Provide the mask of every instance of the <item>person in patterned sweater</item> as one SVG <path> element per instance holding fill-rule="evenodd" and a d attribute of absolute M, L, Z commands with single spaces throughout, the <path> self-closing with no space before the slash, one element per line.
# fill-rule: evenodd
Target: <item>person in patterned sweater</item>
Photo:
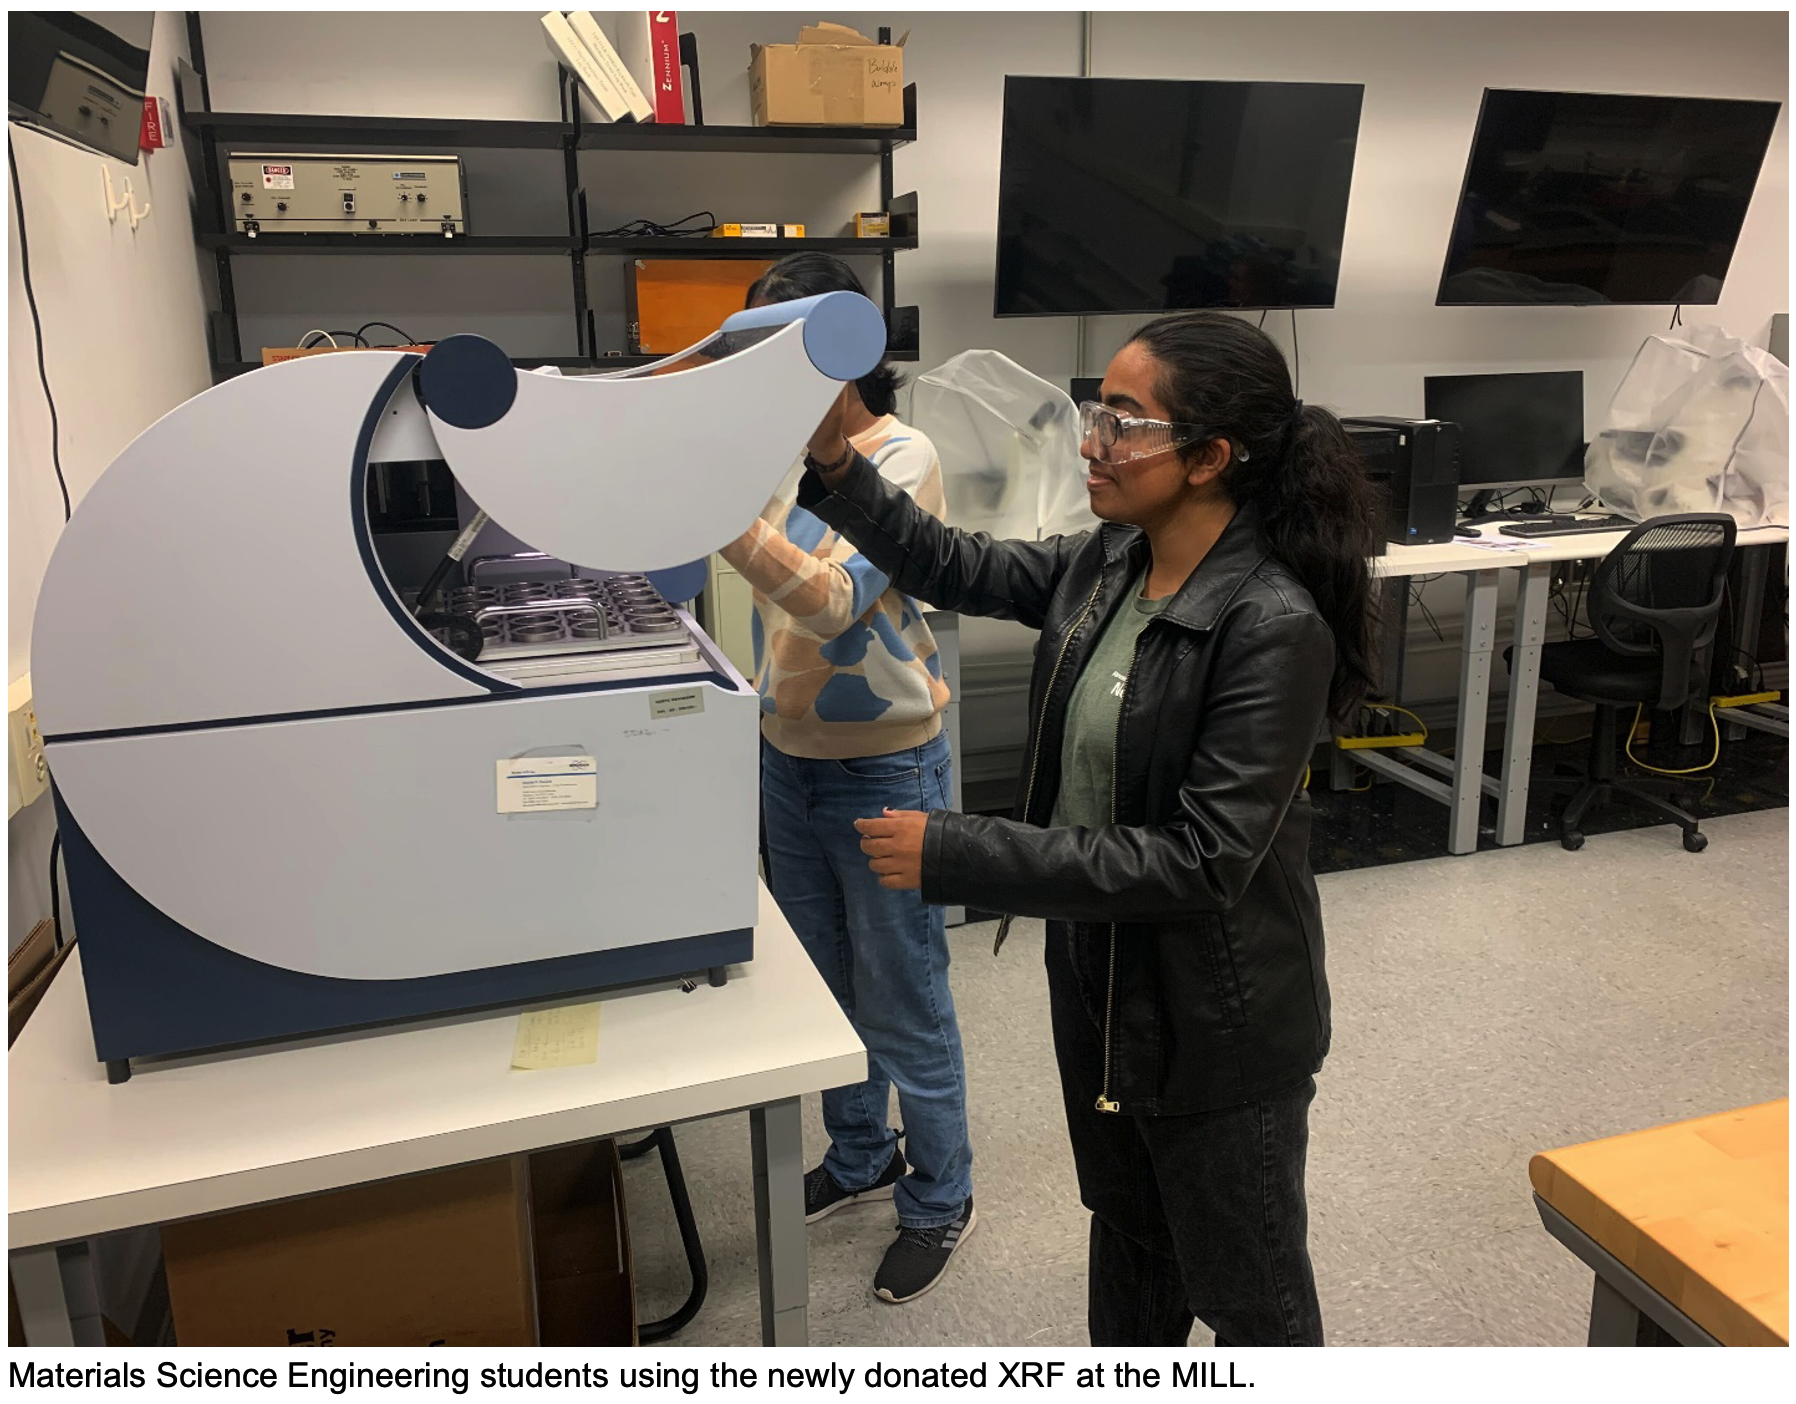
<path fill-rule="evenodd" d="M 949 808 L 952 756 L 941 716 L 949 698 L 934 640 L 919 608 L 849 543 L 794 501 L 802 462 L 747 532 L 721 554 L 753 589 L 755 672 L 762 710 L 762 806 L 767 877 L 773 895 L 869 1052 L 867 1080 L 822 1094 L 829 1150 L 805 1180 L 807 1223 L 859 1202 L 894 1199 L 900 1228 L 874 1278 L 875 1295 L 888 1302 L 907 1302 L 934 1287 L 975 1225 L 964 1063 L 948 973 L 944 912 L 912 891 L 888 890 L 868 871 L 854 822 L 896 810 Z M 929 439 L 894 416 L 899 375 L 884 363 L 844 389 L 825 420 L 925 511 L 946 519 L 940 462 Z M 809 252 L 781 260 L 750 289 L 750 307 L 864 287 L 845 262 Z M 888 1123 L 889 1092 L 897 1088 L 905 1147 Z"/>

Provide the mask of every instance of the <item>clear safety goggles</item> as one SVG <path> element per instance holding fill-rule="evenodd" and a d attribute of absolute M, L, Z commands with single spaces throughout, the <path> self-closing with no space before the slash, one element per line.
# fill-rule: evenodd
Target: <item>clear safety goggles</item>
<path fill-rule="evenodd" d="M 1126 416 L 1100 403 L 1088 401 L 1079 405 L 1081 442 L 1092 449 L 1098 460 L 1108 464 L 1118 464 L 1150 457 L 1189 445 L 1204 439 L 1226 437 L 1202 426 Z M 1239 462 L 1248 460 L 1246 448 L 1231 441 L 1233 458 Z"/>

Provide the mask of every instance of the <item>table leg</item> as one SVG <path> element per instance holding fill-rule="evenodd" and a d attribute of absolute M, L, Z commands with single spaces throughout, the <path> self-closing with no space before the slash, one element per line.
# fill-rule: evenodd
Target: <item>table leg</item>
<path fill-rule="evenodd" d="M 1466 598 L 1449 832 L 1449 852 L 1463 855 L 1476 851 L 1483 789 L 1483 764 L 1490 685 L 1491 654 L 1495 625 L 1498 573 L 1490 569 L 1466 574 Z"/>
<path fill-rule="evenodd" d="M 772 1102 L 750 1111 L 763 1344 L 769 1346 L 801 1346 L 808 1343 L 808 1277 L 806 1232 L 804 1220 L 802 1123 L 798 1098 Z"/>
<path fill-rule="evenodd" d="M 25 1336 L 23 1344 L 35 1347 L 103 1344 L 98 1340 L 78 1339 L 71 1304 L 71 1294 L 82 1295 L 80 1280 L 65 1284 L 65 1265 L 56 1244 L 15 1250 L 9 1254 L 10 1275 Z M 86 1251 L 80 1253 L 81 1261 L 68 1267 L 85 1271 Z M 84 1330 L 79 1334 L 84 1338 L 92 1333 Z"/>
<path fill-rule="evenodd" d="M 1538 696 L 1540 664 L 1551 584 L 1551 566 L 1540 564 L 1527 567 L 1519 578 L 1497 822 L 1498 845 L 1513 846 L 1524 841 Z"/>
<path fill-rule="evenodd" d="M 1770 548 L 1746 548 L 1740 554 L 1740 578 L 1741 586 L 1737 607 L 1733 642 L 1739 653 L 1749 657 L 1756 657 L 1771 554 Z M 1738 741 L 1746 735 L 1746 727 L 1728 718 L 1721 726 L 1723 738 Z M 1756 678 L 1748 687 L 1756 687 Z"/>
<path fill-rule="evenodd" d="M 1602 1277 L 1598 1275 L 1595 1279 L 1587 1346 L 1594 1347 L 1676 1347 L 1678 1342 Z"/>
<path fill-rule="evenodd" d="M 1393 577 L 1382 580 L 1379 618 L 1382 625 L 1380 647 L 1378 695 L 1389 702 L 1400 704 L 1402 700 L 1412 580 L 1408 577 Z M 1354 785 L 1355 764 L 1349 753 L 1331 743 L 1330 788 L 1336 792 L 1348 792 Z"/>
<path fill-rule="evenodd" d="M 1650 1345 L 1719 1346 L 1718 1340 L 1684 1314 L 1538 1195 L 1533 1200 L 1546 1230 L 1593 1270 L 1595 1276 L 1588 1344 L 1634 1346 Z"/>

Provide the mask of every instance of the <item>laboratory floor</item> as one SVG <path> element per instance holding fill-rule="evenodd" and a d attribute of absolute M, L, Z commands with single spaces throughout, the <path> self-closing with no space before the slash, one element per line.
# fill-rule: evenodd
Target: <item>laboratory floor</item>
<path fill-rule="evenodd" d="M 1551 843 L 1332 874 L 1321 878 L 1334 1000 L 1334 1050 L 1319 1080 L 1309 1166 L 1313 1252 L 1329 1342 L 1341 1345 L 1578 1345 L 1584 1338 L 1591 1277 L 1539 1224 L 1531 1205 L 1526 1166 L 1533 1152 L 1788 1095 L 1788 811 L 1781 808 L 1714 818 L 1708 852 L 1689 856 L 1666 827 L 1597 834 L 1575 855 Z M 1085 1344 L 1086 1219 L 1078 1204 L 1048 1032 L 1039 922 L 1020 921 L 997 959 L 988 924 L 952 930 L 953 980 L 967 1058 L 979 1225 L 940 1288 L 907 1307 L 873 1300 L 869 1283 L 894 1230 L 890 1205 L 849 1208 L 810 1230 L 810 1339 L 827 1346 Z M 677 1136 L 710 1264 L 710 1299 L 673 1345 L 750 1345 L 760 1340 L 747 1116 L 680 1127 Z M 660 1174 L 651 1156 L 625 1167 L 642 1319 L 663 1315 L 686 1294 L 685 1270 Z M 805 1106 L 807 1147 L 813 1162 L 824 1147 L 816 1097 Z"/>

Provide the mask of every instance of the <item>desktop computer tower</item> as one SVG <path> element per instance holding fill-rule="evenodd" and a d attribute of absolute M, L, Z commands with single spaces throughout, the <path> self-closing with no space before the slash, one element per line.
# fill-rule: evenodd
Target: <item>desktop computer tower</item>
<path fill-rule="evenodd" d="M 1384 538 L 1390 542 L 1407 545 L 1444 543 L 1454 539 L 1459 481 L 1459 426 L 1450 422 L 1379 417 L 1343 418 L 1343 426 L 1366 462 L 1368 474 L 1383 499 Z"/>

